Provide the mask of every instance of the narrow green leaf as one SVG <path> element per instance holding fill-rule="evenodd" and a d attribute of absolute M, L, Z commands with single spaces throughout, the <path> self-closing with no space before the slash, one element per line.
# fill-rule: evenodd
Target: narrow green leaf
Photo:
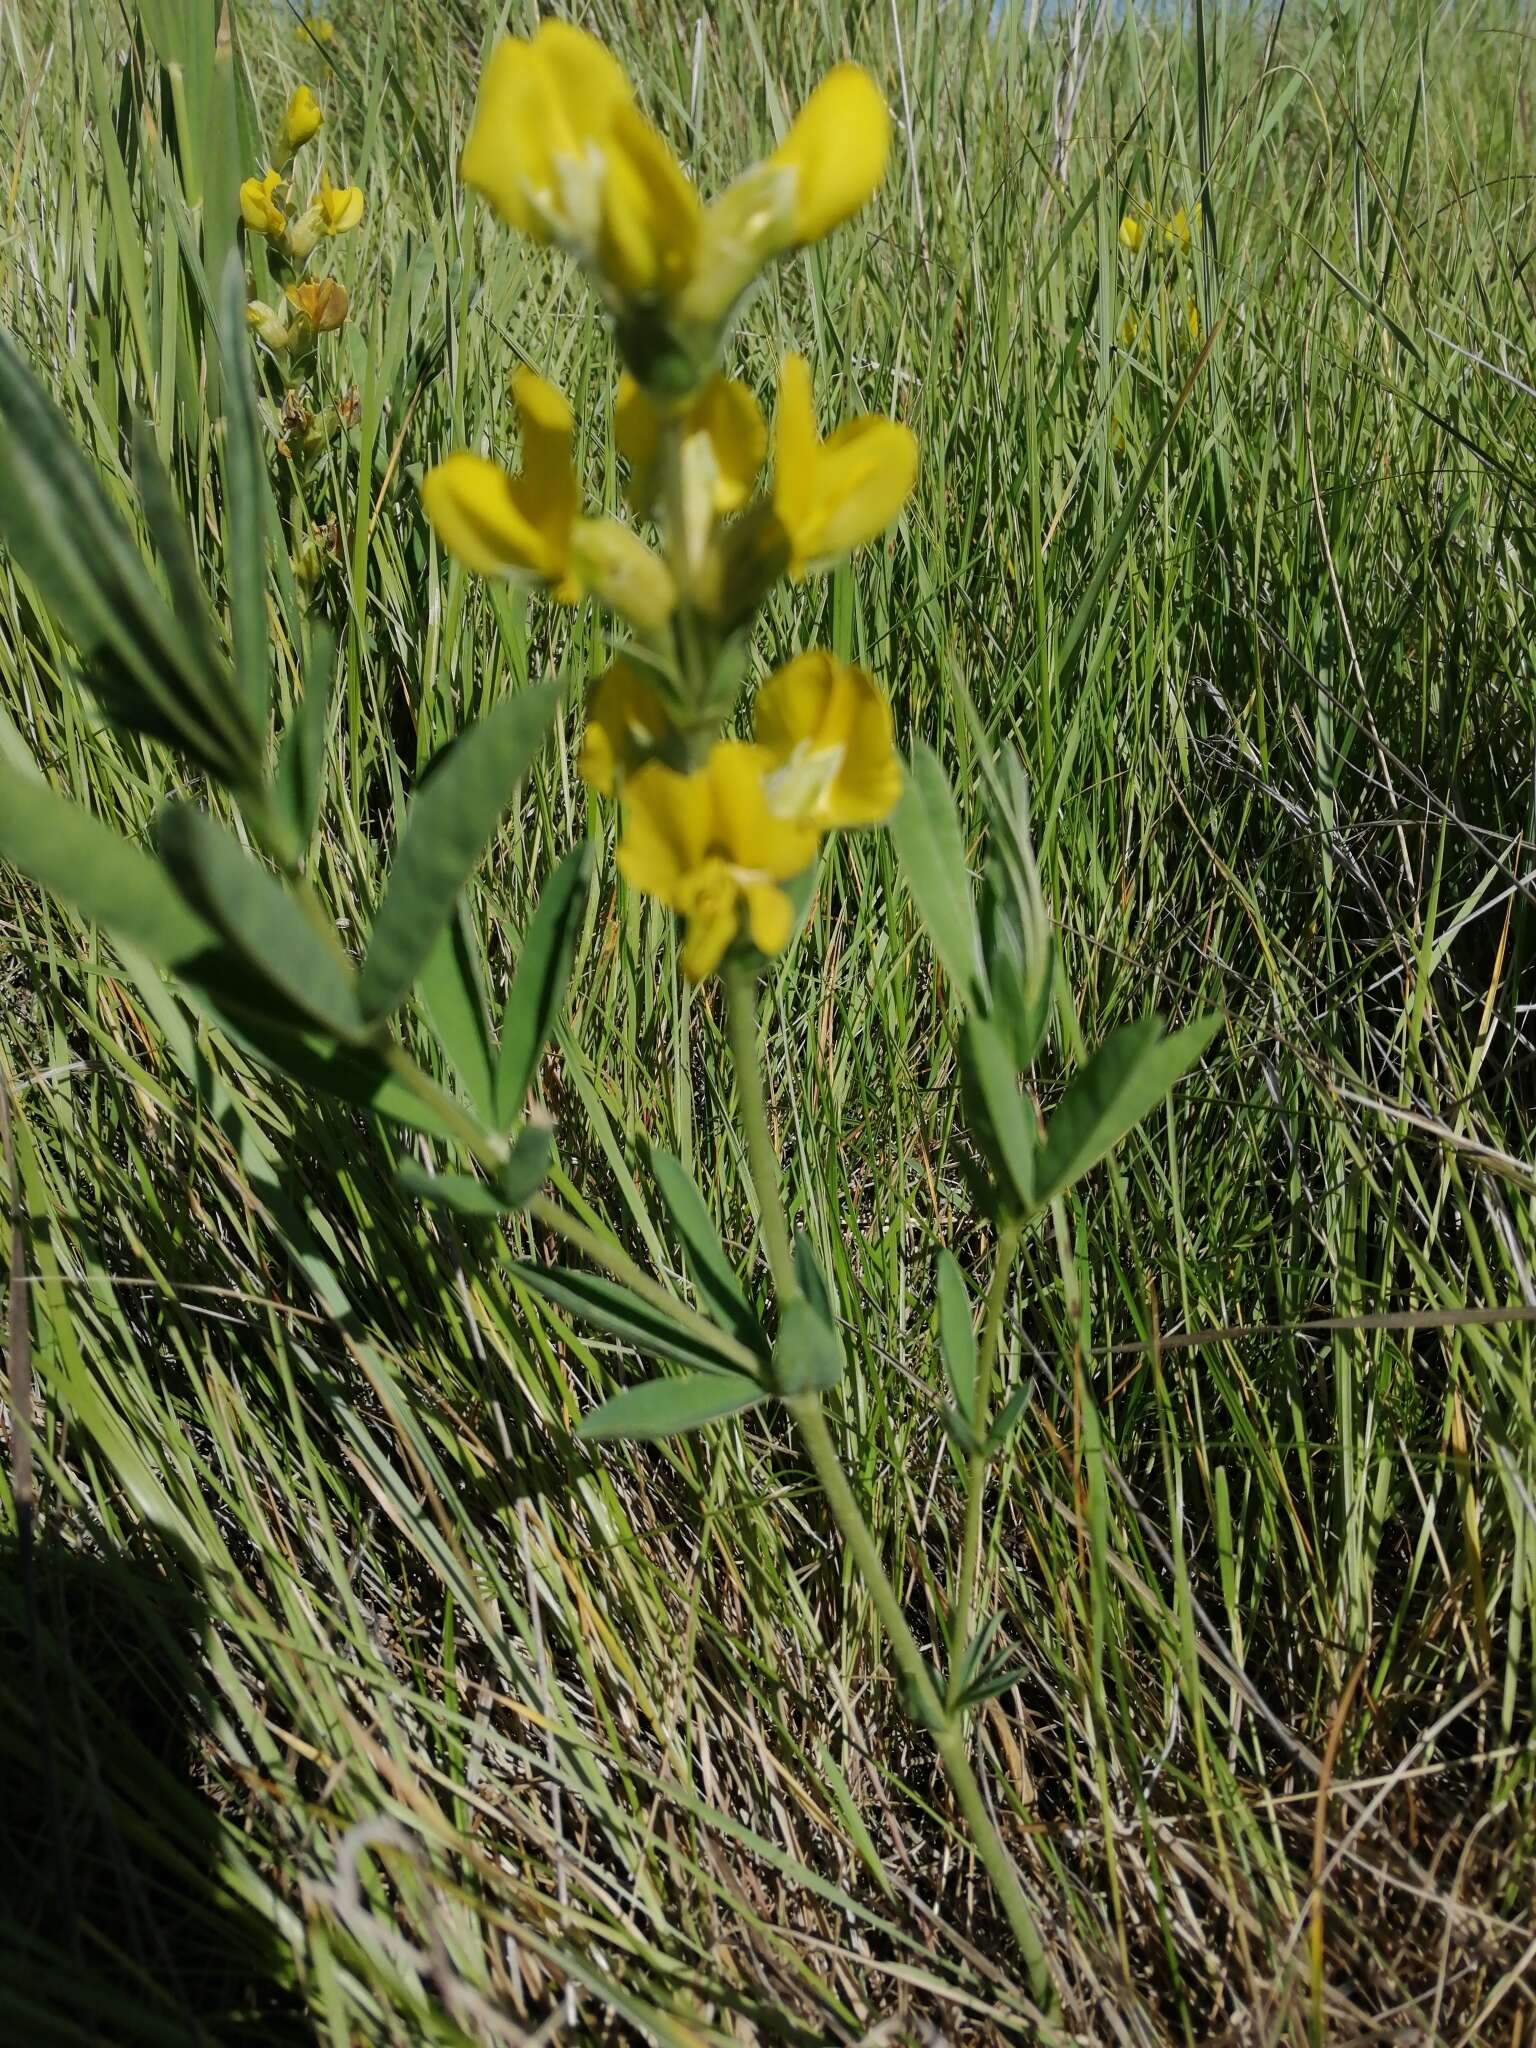
<path fill-rule="evenodd" d="M 525 1284 L 577 1320 L 618 1338 L 642 1353 L 685 1366 L 715 1371 L 730 1365 L 699 1330 L 679 1324 L 617 1282 L 572 1268 L 539 1266 L 517 1261 L 513 1269 Z"/>
<path fill-rule="evenodd" d="M 159 862 L 85 811 L 5 761 L 0 761 L 0 856 L 113 936 L 133 944 L 163 968 L 176 968 L 217 945 L 215 930 L 184 901 Z"/>
<path fill-rule="evenodd" d="M 550 683 L 519 692 L 466 731 L 436 763 L 415 797 L 365 958 L 358 989 L 364 1014 L 373 1019 L 389 1015 L 406 999 L 453 907 L 548 729 L 559 698 L 559 685 Z"/>
<path fill-rule="evenodd" d="M 648 1149 L 648 1162 L 700 1299 L 717 1322 L 739 1340 L 757 1350 L 764 1347 L 763 1333 L 730 1260 L 700 1189 L 673 1154 L 654 1145 Z"/>
<path fill-rule="evenodd" d="M 216 683 L 227 670 L 206 591 L 199 572 L 186 521 L 176 501 L 172 484 L 159 458 L 152 427 L 141 416 L 134 421 L 132 440 L 135 484 L 151 536 L 167 580 L 176 617 L 212 683 Z"/>
<path fill-rule="evenodd" d="M 450 1143 L 459 1142 L 459 1132 L 403 1083 L 379 1055 L 364 1047 L 343 1046 L 319 1035 L 279 1028 L 225 1001 L 211 988 L 195 985 L 187 991 L 192 1004 L 231 1039 L 267 1065 L 312 1090 Z"/>
<path fill-rule="evenodd" d="M 463 1091 L 483 1119 L 496 1119 L 493 1057 L 486 1007 L 484 970 L 478 935 L 472 924 L 468 907 L 461 895 L 457 909 L 442 930 L 418 978 L 418 992 L 422 1005 Z"/>
<path fill-rule="evenodd" d="M 279 742 L 274 780 L 274 796 L 301 852 L 308 849 L 317 827 L 324 789 L 326 759 L 333 705 L 337 637 L 330 625 L 318 620 L 311 629 L 304 667 L 303 691 L 291 714 Z"/>
<path fill-rule="evenodd" d="M 807 1236 L 802 1232 L 796 1235 L 793 1254 L 796 1277 L 801 1291 L 783 1304 L 773 1355 L 773 1383 L 776 1391 L 785 1396 L 811 1390 L 824 1391 L 837 1384 L 844 1371 L 844 1357 L 830 1293 Z"/>
<path fill-rule="evenodd" d="M 939 961 L 960 994 L 969 1002 L 986 991 L 985 973 L 962 832 L 953 795 L 937 753 L 921 741 L 915 746 L 901 799 L 890 821 L 891 835 L 907 886 Z"/>
<path fill-rule="evenodd" d="M 525 934 L 502 1023 L 500 1052 L 496 1083 L 496 1114 L 504 1125 L 519 1115 L 563 1002 L 581 922 L 591 864 L 589 841 L 569 851 L 541 890 L 537 908 Z"/>
<path fill-rule="evenodd" d="M 973 1412 L 977 1349 L 969 1291 L 958 1263 L 947 1248 L 940 1251 L 937 1272 L 937 1312 L 940 1347 L 950 1387 L 959 1410 L 967 1416 Z"/>
<path fill-rule="evenodd" d="M 1104 1043 L 1072 1082 L 1052 1117 L 1038 1163 L 1036 1198 L 1041 1207 L 1076 1182 L 1113 1149 L 1120 1139 L 1156 1107 L 1203 1052 L 1223 1020 L 1217 1012 L 1165 1037 L 1160 1019 L 1151 1015 L 1117 1031 Z"/>
<path fill-rule="evenodd" d="M 1037 1143 L 1032 1115 L 1019 1092 L 1017 1071 L 1011 1053 L 994 1024 L 975 1011 L 963 1022 L 959 1042 L 962 1101 L 968 1128 L 992 1169 L 1006 1214 L 1027 1215 L 1035 1204 Z"/>
<path fill-rule="evenodd" d="M 995 1456 L 1005 1448 L 1025 1410 L 1031 1389 L 1027 1386 L 1015 1389 L 995 1418 L 987 1435 L 985 1448 L 989 1456 Z"/>
<path fill-rule="evenodd" d="M 222 459 L 225 571 L 230 600 L 235 683 L 248 721 L 265 737 L 270 721 L 271 668 L 266 611 L 267 480 L 253 383 L 251 337 L 246 319 L 247 283 L 240 250 L 231 247 L 221 281 L 219 330 L 225 412 Z"/>
<path fill-rule="evenodd" d="M 752 1407 L 766 1398 L 766 1390 L 753 1379 L 735 1372 L 704 1371 L 676 1379 L 656 1379 L 616 1394 L 580 1422 L 576 1435 L 587 1441 L 652 1440 L 694 1430 Z"/>
<path fill-rule="evenodd" d="M 431 1173 L 415 1160 L 404 1160 L 396 1168 L 396 1180 L 406 1192 L 425 1202 L 450 1207 L 463 1214 L 479 1218 L 499 1217 L 507 1212 L 509 1206 L 490 1183 L 459 1173 Z"/>
<path fill-rule="evenodd" d="M 521 1209 L 533 1199 L 548 1176 L 554 1156 L 554 1133 L 546 1124 L 528 1124 L 519 1134 L 508 1157 L 497 1174 L 496 1187 L 507 1209 Z"/>
<path fill-rule="evenodd" d="M 258 1003 L 263 982 L 295 1008 L 342 1040 L 359 1036 L 364 1028 L 353 982 L 342 956 L 278 880 L 206 814 L 189 805 L 171 804 L 160 814 L 156 841 L 166 865 L 186 901 L 221 934 L 252 976 L 251 1000 Z"/>

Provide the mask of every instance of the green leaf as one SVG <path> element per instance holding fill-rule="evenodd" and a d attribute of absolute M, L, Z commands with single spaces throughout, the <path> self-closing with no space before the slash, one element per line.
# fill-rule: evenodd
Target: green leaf
<path fill-rule="evenodd" d="M 184 517 L 158 453 L 152 427 L 141 416 L 134 421 L 132 440 L 135 484 L 151 536 L 167 580 L 176 617 L 211 683 L 227 675 L 227 665 Z"/>
<path fill-rule="evenodd" d="M 961 995 L 970 1002 L 985 994 L 985 974 L 962 833 L 954 798 L 940 761 L 933 749 L 920 741 L 914 749 L 900 802 L 890 820 L 890 831 L 905 880 L 938 960 Z"/>
<path fill-rule="evenodd" d="M 239 248 L 230 248 L 220 286 L 219 327 L 225 418 L 222 456 L 225 572 L 230 598 L 235 683 L 247 718 L 264 737 L 270 720 L 271 668 L 266 610 L 267 479 L 252 378 L 252 344 L 246 316 L 247 288 L 245 268 Z"/>
<path fill-rule="evenodd" d="M 206 814 L 189 805 L 171 804 L 161 814 L 157 828 L 158 849 L 185 900 L 220 933 L 256 983 L 264 983 L 297 1010 L 341 1040 L 358 1037 L 364 1029 L 353 981 L 342 956 L 279 881 Z M 259 1001 L 258 988 L 251 988 L 250 999 Z"/>
<path fill-rule="evenodd" d="M 977 1350 L 969 1291 L 958 1263 L 947 1249 L 940 1250 L 937 1273 L 937 1315 L 940 1346 L 950 1387 L 959 1410 L 969 1416 L 973 1410 Z"/>
<path fill-rule="evenodd" d="M 396 1167 L 396 1180 L 405 1191 L 430 1204 L 440 1204 L 477 1218 L 498 1217 L 508 1212 L 509 1206 L 489 1182 L 458 1173 L 431 1173 L 415 1160 L 405 1160 Z"/>
<path fill-rule="evenodd" d="M 966 1017 L 958 1039 L 962 1100 L 968 1129 L 990 1166 L 1005 1215 L 1027 1215 L 1035 1205 L 1037 1144 L 1032 1113 L 1019 1093 L 1017 1072 L 1011 1052 L 993 1023 L 975 1011 Z"/>
<path fill-rule="evenodd" d="M 98 476 L 71 438 L 60 413 L 33 378 L 7 336 L 0 335 L 0 536 L 86 664 L 88 680 L 114 722 L 179 746 L 218 777 L 236 786 L 248 785 L 261 738 L 240 719 L 217 674 L 208 675 L 194 640 L 155 587 L 133 537 L 108 501 Z"/>
<path fill-rule="evenodd" d="M 617 1282 L 573 1268 L 537 1266 L 526 1262 L 514 1262 L 513 1269 L 525 1284 L 577 1320 L 618 1338 L 642 1353 L 693 1368 L 709 1370 L 730 1369 L 730 1364 L 698 1329 L 682 1326 Z"/>
<path fill-rule="evenodd" d="M 844 1357 L 829 1292 L 806 1235 L 799 1233 L 794 1246 L 795 1272 L 801 1291 L 784 1303 L 774 1348 L 772 1374 L 775 1391 L 786 1396 L 812 1390 L 825 1391 L 838 1383 L 844 1371 Z"/>
<path fill-rule="evenodd" d="M 428 1018 L 466 1096 L 485 1120 L 496 1119 L 493 1058 L 486 1007 L 484 970 L 477 933 L 473 928 L 468 907 L 463 897 L 439 936 L 418 979 L 418 993 Z"/>
<path fill-rule="evenodd" d="M 941 1420 L 947 1436 L 962 1459 L 968 1459 L 982 1452 L 984 1445 L 978 1438 L 968 1417 L 952 1404 L 945 1404 L 941 1412 Z"/>
<path fill-rule="evenodd" d="M 521 1209 L 531 1202 L 548 1176 L 554 1154 L 553 1131 L 545 1124 L 529 1124 L 522 1130 L 497 1175 L 496 1186 L 506 1209 Z"/>
<path fill-rule="evenodd" d="M 373 1020 L 390 1015 L 409 994 L 439 934 L 546 733 L 560 696 L 559 685 L 551 683 L 521 691 L 471 727 L 442 755 L 416 793 L 359 979 L 359 994 L 364 1014 Z"/>
<path fill-rule="evenodd" d="M 1025 1410 L 1031 1389 L 1027 1386 L 1015 1389 L 994 1420 L 988 1432 L 984 1448 L 989 1456 L 995 1456 L 1005 1448 Z"/>
<path fill-rule="evenodd" d="M 1223 1020 L 1217 1012 L 1165 1037 L 1161 1019 L 1152 1015 L 1117 1031 L 1103 1044 L 1071 1083 L 1052 1117 L 1038 1163 L 1036 1200 L 1040 1207 L 1075 1183 L 1112 1150 L 1119 1140 L 1156 1107 L 1200 1057 Z"/>
<path fill-rule="evenodd" d="M 0 856 L 110 934 L 132 944 L 165 969 L 177 968 L 217 945 L 215 930 L 185 902 L 158 861 L 84 810 L 4 761 L 0 761 Z"/>
<path fill-rule="evenodd" d="M 273 792 L 299 853 L 307 852 L 317 827 L 324 788 L 326 757 L 331 721 L 337 640 L 334 630 L 323 620 L 313 623 L 304 666 L 303 693 L 292 710 L 278 745 Z"/>
<path fill-rule="evenodd" d="M 583 1441 L 653 1440 L 697 1429 L 752 1407 L 766 1398 L 766 1389 L 744 1374 L 722 1371 L 704 1371 L 680 1378 L 651 1380 L 617 1394 L 583 1419 L 575 1432 Z"/>
<path fill-rule="evenodd" d="M 564 999 L 582 916 L 591 864 L 590 842 L 584 842 L 568 852 L 541 890 L 538 905 L 526 931 L 503 1018 L 495 1094 L 496 1117 L 506 1125 L 520 1113 Z"/>
<path fill-rule="evenodd" d="M 270 1067 L 312 1090 L 447 1142 L 459 1142 L 458 1130 L 404 1084 L 379 1055 L 364 1047 L 341 1046 L 315 1034 L 287 1030 L 233 1008 L 210 988 L 194 986 L 188 993 L 194 1006 L 234 1041 Z"/>
<path fill-rule="evenodd" d="M 764 1336 L 722 1242 L 701 1191 L 674 1155 L 657 1145 L 648 1148 L 648 1162 L 699 1297 L 715 1320 L 742 1342 L 757 1350 L 764 1350 Z"/>

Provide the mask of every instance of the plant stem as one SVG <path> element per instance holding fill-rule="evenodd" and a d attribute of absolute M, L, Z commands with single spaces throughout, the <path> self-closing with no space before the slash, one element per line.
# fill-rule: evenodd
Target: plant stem
<path fill-rule="evenodd" d="M 1019 1948 L 1035 2003 L 1047 2014 L 1054 2007 L 1054 1994 L 1041 1936 L 1016 1869 L 989 1810 L 968 1753 L 963 1725 L 951 1714 L 907 1619 L 833 1440 L 819 1392 L 810 1389 L 784 1398 L 846 1549 L 876 1609 L 904 1684 L 910 1712 L 931 1730 L 939 1756 Z M 749 1167 L 757 1196 L 761 1231 L 780 1308 L 798 1292 L 776 1157 L 769 1132 L 763 1076 L 757 1050 L 755 976 L 741 961 L 727 961 L 724 971 L 728 1030 Z M 1006 1278 L 993 1286 L 999 1297 L 1006 1291 Z M 1001 1323 L 1001 1300 L 993 1320 Z"/>
<path fill-rule="evenodd" d="M 991 1393 L 1008 1291 L 1022 1231 L 1021 1224 L 1009 1223 L 999 1233 L 992 1279 L 987 1298 L 973 1393 L 971 1428 L 979 1447 L 969 1455 L 965 1481 L 965 1513 L 960 1564 L 951 1609 L 952 1652 L 958 1653 L 973 1637 L 988 1456 L 985 1447 L 990 1421 Z"/>

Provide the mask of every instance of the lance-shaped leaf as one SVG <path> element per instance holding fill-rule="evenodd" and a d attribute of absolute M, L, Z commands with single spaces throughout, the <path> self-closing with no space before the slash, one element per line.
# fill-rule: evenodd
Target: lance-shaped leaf
<path fill-rule="evenodd" d="M 1041 1207 L 1079 1180 L 1161 1101 L 1201 1055 L 1223 1020 L 1215 1013 L 1165 1037 L 1161 1018 L 1148 1016 L 1111 1034 L 1071 1083 L 1051 1119 L 1036 1169 L 1035 1202 Z"/>
<path fill-rule="evenodd" d="M 767 1389 L 746 1375 L 725 1371 L 704 1371 L 680 1377 L 649 1381 L 619 1393 L 583 1419 L 576 1432 L 583 1440 L 652 1440 L 694 1430 L 750 1408 L 766 1398 Z"/>
<path fill-rule="evenodd" d="M 0 761 L 0 857 L 115 937 L 133 945 L 167 970 L 181 967 L 218 945 L 214 929 L 185 902 L 159 862 L 81 808 L 5 761 Z"/>
<path fill-rule="evenodd" d="M 171 804 L 160 814 L 156 839 L 165 864 L 185 900 L 216 929 L 248 976 L 247 1002 L 259 1013 L 269 990 L 288 1006 L 343 1040 L 362 1036 L 364 1028 L 353 979 L 339 950 L 279 881 L 208 815 L 189 805 Z"/>
<path fill-rule="evenodd" d="M 962 1102 L 969 1131 L 989 1164 L 1004 1215 L 1021 1216 L 1031 1213 L 1037 1202 L 1036 1142 L 1032 1113 L 1019 1093 L 1017 1071 L 1010 1051 L 992 1022 L 974 1011 L 964 1020 L 959 1041 Z"/>
<path fill-rule="evenodd" d="M 657 1145 L 648 1149 L 649 1164 L 700 1299 L 717 1322 L 748 1347 L 762 1351 L 765 1337 L 722 1242 L 700 1189 L 673 1154 Z"/>
<path fill-rule="evenodd" d="M 270 718 L 271 668 L 266 615 L 266 545 L 268 490 L 252 376 L 252 351 L 246 314 L 247 290 L 245 268 L 238 248 L 231 248 L 220 286 L 219 329 L 225 412 L 222 468 L 223 482 L 225 569 L 230 601 L 235 681 L 247 720 L 265 736 Z"/>
<path fill-rule="evenodd" d="M 187 991 L 194 1006 L 234 1041 L 276 1071 L 300 1082 L 305 1088 L 378 1115 L 446 1142 L 458 1142 L 461 1135 L 456 1126 L 410 1089 L 378 1053 L 367 1047 L 340 1045 L 320 1034 L 273 1025 L 269 1018 L 249 1015 L 238 1003 L 221 999 L 211 987 L 198 983 Z"/>
<path fill-rule="evenodd" d="M 504 702 L 453 743 L 424 780 L 414 799 L 363 965 L 358 991 L 366 1016 L 385 1018 L 405 1000 L 549 727 L 560 693 L 555 683 L 524 690 Z"/>
<path fill-rule="evenodd" d="M 888 826 L 903 874 L 937 958 L 961 995 L 971 1002 L 986 990 L 985 972 L 962 831 L 953 795 L 937 753 L 921 741 L 914 749 L 901 798 Z"/>
<path fill-rule="evenodd" d="M 806 1235 L 798 1233 L 794 1247 L 794 1265 L 800 1292 L 784 1303 L 774 1348 L 772 1376 L 775 1392 L 788 1396 L 812 1390 L 824 1391 L 837 1384 L 844 1370 L 843 1352 L 829 1291 Z"/>
<path fill-rule="evenodd" d="M 484 1119 L 495 1117 L 495 1080 L 486 1004 L 484 962 L 479 938 L 463 896 L 442 930 L 418 978 L 418 993 L 428 1019 L 465 1095 Z"/>
<path fill-rule="evenodd" d="M 937 1276 L 937 1314 L 940 1348 L 952 1393 L 959 1410 L 967 1417 L 973 1413 L 977 1349 L 969 1290 L 957 1261 L 946 1247 L 939 1252 Z"/>
<path fill-rule="evenodd" d="M 496 1083 L 496 1111 L 502 1123 L 509 1123 L 520 1111 L 563 1003 L 582 917 L 591 862 L 589 841 L 569 851 L 541 890 L 539 902 L 525 934 L 503 1019 Z"/>
<path fill-rule="evenodd" d="M 156 587 L 132 536 L 110 504 L 93 468 L 75 445 L 58 410 L 26 369 L 9 338 L 0 336 L 0 535 L 84 660 L 88 679 L 113 721 L 180 747 L 231 786 L 249 787 L 261 761 L 262 734 L 241 715 L 221 665 L 210 672 L 196 633 L 188 631 Z"/>
<path fill-rule="evenodd" d="M 580 1322 L 619 1338 L 643 1353 L 674 1363 L 709 1370 L 728 1369 L 733 1361 L 714 1347 L 702 1326 L 683 1326 L 615 1281 L 571 1268 L 541 1266 L 515 1261 L 513 1268 L 522 1282 Z"/>

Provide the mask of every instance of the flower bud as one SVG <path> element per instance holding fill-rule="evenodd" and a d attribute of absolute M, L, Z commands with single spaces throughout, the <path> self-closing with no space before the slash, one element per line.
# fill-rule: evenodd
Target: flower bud
<path fill-rule="evenodd" d="M 665 564 L 633 531 L 611 518 L 579 519 L 572 524 L 570 539 L 570 566 L 575 579 L 604 605 L 624 617 L 643 632 L 658 633 L 668 624 L 677 602 L 676 586 Z"/>

